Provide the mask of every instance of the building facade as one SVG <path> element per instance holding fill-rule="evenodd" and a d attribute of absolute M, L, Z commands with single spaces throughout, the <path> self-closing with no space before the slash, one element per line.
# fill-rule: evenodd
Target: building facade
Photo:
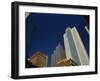
<path fill-rule="evenodd" d="M 48 58 L 44 53 L 40 52 L 37 52 L 34 54 L 33 55 L 30 59 L 30 61 L 32 64 L 33 65 L 39 67 L 47 67 L 48 63 Z"/>
<path fill-rule="evenodd" d="M 89 64 L 89 60 L 88 55 L 85 48 L 80 36 L 76 28 L 74 26 L 71 30 L 71 28 L 67 28 L 64 34 L 64 43 L 66 55 L 67 59 L 71 59 L 78 65 L 88 65 Z"/>
<path fill-rule="evenodd" d="M 51 56 L 51 66 L 56 66 L 57 62 L 58 62 L 63 59 L 66 58 L 65 51 L 62 45 L 60 44 L 58 44 L 58 45 Z"/>

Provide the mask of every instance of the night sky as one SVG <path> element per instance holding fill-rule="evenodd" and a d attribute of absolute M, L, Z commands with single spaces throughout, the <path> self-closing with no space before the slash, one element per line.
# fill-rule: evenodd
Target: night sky
<path fill-rule="evenodd" d="M 63 35 L 65 33 L 65 29 L 68 27 L 72 27 L 71 28 L 74 26 L 76 27 L 78 31 L 85 46 L 86 50 L 88 53 L 89 55 L 89 34 L 86 32 L 85 27 L 86 26 L 90 27 L 89 26 L 89 16 L 76 15 L 60 14 L 55 14 L 39 13 L 32 13 L 27 17 L 25 23 L 26 21 L 26 57 L 29 58 L 35 53 L 38 51 L 40 51 L 44 53 L 49 57 L 49 61 L 48 66 L 50 66 L 50 61 L 51 55 L 53 52 L 55 48 L 59 43 L 63 46 L 64 42 Z"/>

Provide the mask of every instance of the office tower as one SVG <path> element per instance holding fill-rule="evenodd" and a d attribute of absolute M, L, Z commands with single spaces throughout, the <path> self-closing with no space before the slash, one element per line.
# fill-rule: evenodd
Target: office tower
<path fill-rule="evenodd" d="M 72 34 L 71 28 L 67 28 L 67 30 L 65 32 L 66 35 L 64 36 L 64 45 L 65 45 L 65 50 L 66 50 L 66 56 L 68 59 L 71 58 L 77 65 L 80 65 L 80 61 L 78 56 L 77 50 L 76 50 L 75 43 L 74 43 L 74 40 Z M 67 53 L 68 50 L 68 53 Z M 66 37 L 65 37 L 66 36 Z M 66 39 L 67 39 L 67 40 Z M 67 41 L 67 42 L 66 42 Z M 68 45 L 68 46 L 67 45 Z M 67 48 L 66 48 L 67 47 Z"/>
<path fill-rule="evenodd" d="M 36 52 L 35 55 L 34 53 L 30 59 L 30 63 L 31 61 L 32 65 L 39 67 L 47 67 L 48 63 L 48 58 L 44 53 L 40 52 Z"/>
<path fill-rule="evenodd" d="M 76 28 L 74 28 L 76 27 L 72 28 L 72 33 L 75 44 L 77 51 L 80 61 L 81 65 L 88 65 L 89 64 L 89 60 L 88 55 L 82 41 L 78 32 Z"/>
<path fill-rule="evenodd" d="M 67 28 L 64 34 L 64 43 L 66 55 L 67 59 L 72 59 L 72 61 L 76 63 L 78 65 L 85 65 L 89 64 L 88 56 L 85 48 L 83 44 L 79 34 L 76 28 L 74 27 L 75 28 L 70 29 L 72 28 Z"/>
<path fill-rule="evenodd" d="M 65 58 L 66 58 L 65 51 L 61 44 L 58 44 L 58 45 L 51 56 L 51 66 L 55 66 L 57 62 Z"/>
<path fill-rule="evenodd" d="M 67 33 L 66 33 L 62 36 L 64 36 L 64 43 L 66 55 L 67 60 L 68 59 L 72 59 L 71 53 L 70 46 L 67 35 Z"/>

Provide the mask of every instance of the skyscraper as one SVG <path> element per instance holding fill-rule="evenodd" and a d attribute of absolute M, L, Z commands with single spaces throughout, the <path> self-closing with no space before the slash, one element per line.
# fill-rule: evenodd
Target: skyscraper
<path fill-rule="evenodd" d="M 89 58 L 86 50 L 82 41 L 78 32 L 76 28 L 74 28 L 76 27 L 72 28 L 72 33 L 75 44 L 77 51 L 80 61 L 81 65 L 88 65 L 89 63 Z"/>
<path fill-rule="evenodd" d="M 65 51 L 61 44 L 58 44 L 58 45 L 51 56 L 51 66 L 55 66 L 57 62 L 65 58 L 66 58 Z"/>
<path fill-rule="evenodd" d="M 74 26 L 71 30 L 71 28 L 67 28 L 64 34 L 64 43 L 66 55 L 67 59 L 71 59 L 78 65 L 88 65 L 89 63 L 89 61 L 87 53 L 85 48 L 83 44 L 79 34 L 76 28 Z"/>

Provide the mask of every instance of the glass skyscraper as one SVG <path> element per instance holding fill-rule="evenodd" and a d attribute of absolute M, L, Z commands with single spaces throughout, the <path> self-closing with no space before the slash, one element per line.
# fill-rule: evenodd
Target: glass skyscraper
<path fill-rule="evenodd" d="M 89 60 L 88 55 L 85 48 L 80 36 L 76 28 L 74 26 L 71 30 L 71 28 L 67 28 L 64 34 L 64 43 L 66 54 L 67 59 L 71 59 L 70 58 L 78 65 L 88 65 L 89 64 Z"/>

